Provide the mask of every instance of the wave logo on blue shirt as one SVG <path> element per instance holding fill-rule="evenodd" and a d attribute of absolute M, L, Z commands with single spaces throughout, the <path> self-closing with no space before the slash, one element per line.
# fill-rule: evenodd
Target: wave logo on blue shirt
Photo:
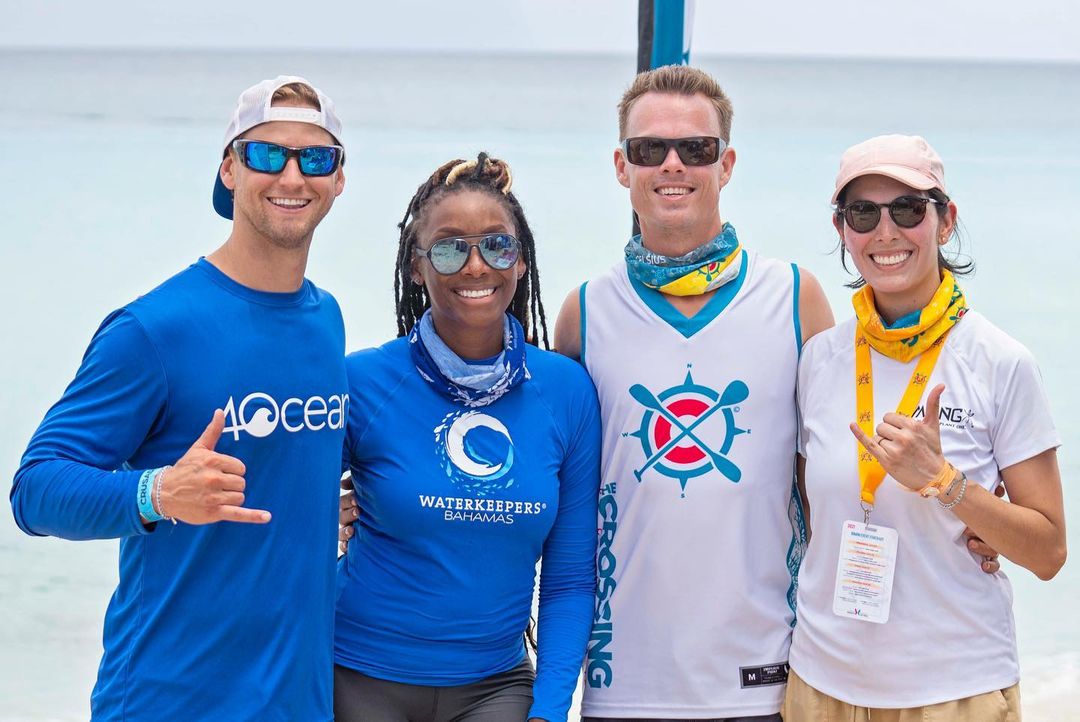
<path fill-rule="evenodd" d="M 434 430 L 437 454 L 441 465 L 455 486 L 481 497 L 509 488 L 515 483 L 509 473 L 514 463 L 514 446 L 509 432 L 501 421 L 485 413 L 474 411 L 457 411 L 446 415 Z"/>

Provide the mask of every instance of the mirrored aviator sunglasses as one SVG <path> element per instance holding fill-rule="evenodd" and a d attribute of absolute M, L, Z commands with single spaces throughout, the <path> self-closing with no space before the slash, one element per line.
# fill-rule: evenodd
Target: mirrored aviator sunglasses
<path fill-rule="evenodd" d="M 717 162 L 722 152 L 728 145 L 718 137 L 700 136 L 674 139 L 647 137 L 626 138 L 623 142 L 623 149 L 627 159 L 631 164 L 641 166 L 658 166 L 664 163 L 670 150 L 674 148 L 682 163 L 688 166 L 701 166 L 710 165 Z"/>
<path fill-rule="evenodd" d="M 344 149 L 339 145 L 292 147 L 261 141 L 239 139 L 233 142 L 233 148 L 241 159 L 245 167 L 260 173 L 276 174 L 283 171 L 289 159 L 295 157 L 301 174 L 305 176 L 320 177 L 328 176 L 335 172 L 344 160 Z"/>
<path fill-rule="evenodd" d="M 428 259 L 435 271 L 443 275 L 451 275 L 460 271 L 467 263 L 472 248 L 476 247 L 485 263 L 495 270 L 504 271 L 514 266 L 520 255 L 520 243 L 513 235 L 502 233 L 445 238 L 435 241 L 428 249 L 414 248 L 414 254 L 419 257 Z"/>
<path fill-rule="evenodd" d="M 888 203 L 876 203 L 866 200 L 857 200 L 847 204 L 840 210 L 849 226 L 856 232 L 866 233 L 876 228 L 880 221 L 881 208 L 888 208 L 890 217 L 898 227 L 909 229 L 918 226 L 925 217 L 928 204 L 947 205 L 943 202 L 929 197 L 906 195 L 899 197 Z"/>

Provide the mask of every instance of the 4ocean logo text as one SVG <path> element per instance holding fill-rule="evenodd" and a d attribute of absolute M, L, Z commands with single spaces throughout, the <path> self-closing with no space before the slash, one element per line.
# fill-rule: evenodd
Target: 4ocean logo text
<path fill-rule="evenodd" d="M 302 431 L 340 430 L 344 428 L 348 417 L 349 394 L 338 394 L 325 397 L 314 395 L 306 399 L 295 397 L 289 398 L 279 404 L 275 398 L 264 392 L 248 393 L 238 404 L 231 395 L 224 408 L 225 426 L 222 433 L 232 435 L 234 441 L 239 441 L 241 430 L 256 438 L 265 438 L 280 427 L 291 433 Z"/>

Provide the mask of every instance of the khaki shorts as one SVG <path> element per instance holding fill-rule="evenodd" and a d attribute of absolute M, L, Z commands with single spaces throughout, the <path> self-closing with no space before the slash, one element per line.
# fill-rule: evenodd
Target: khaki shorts
<path fill-rule="evenodd" d="M 826 695 L 810 686 L 790 670 L 785 697 L 781 710 L 781 714 L 785 722 L 1021 722 L 1019 685 L 958 700 L 920 707 L 904 709 L 877 709 L 853 706 Z"/>

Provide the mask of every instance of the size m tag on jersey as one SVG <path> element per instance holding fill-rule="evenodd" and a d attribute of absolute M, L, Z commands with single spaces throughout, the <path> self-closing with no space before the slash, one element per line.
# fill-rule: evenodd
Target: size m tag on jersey
<path fill-rule="evenodd" d="M 839 616 L 881 624 L 888 621 L 889 615 L 898 544 L 898 535 L 895 529 L 848 520 L 843 522 L 833 604 L 833 612 Z"/>
<path fill-rule="evenodd" d="M 789 665 L 785 662 L 753 667 L 740 667 L 741 688 L 776 685 L 786 683 L 788 679 Z"/>

